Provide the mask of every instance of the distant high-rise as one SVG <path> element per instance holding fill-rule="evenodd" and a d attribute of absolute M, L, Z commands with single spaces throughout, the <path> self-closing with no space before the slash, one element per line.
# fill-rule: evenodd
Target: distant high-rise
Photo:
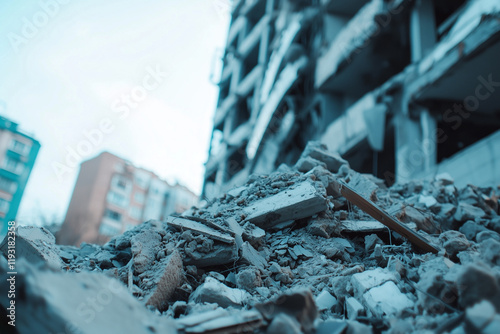
<path fill-rule="evenodd" d="M 197 203 L 198 198 L 195 194 L 185 187 L 178 185 L 171 186 L 152 172 L 135 166 L 125 160 L 107 152 L 103 152 L 98 156 L 82 163 L 78 177 L 64 222 L 58 236 L 58 243 L 78 245 L 82 242 L 95 243 L 104 243 L 111 237 L 150 219 L 162 220 L 168 215 L 174 213 L 181 213 Z"/>
<path fill-rule="evenodd" d="M 281 164 L 294 165 L 310 140 L 320 141 L 348 161 L 353 169 L 365 173 L 371 173 L 392 183 L 448 172 L 459 184 L 491 185 L 500 183 L 500 87 L 500 66 L 497 60 L 500 49 L 500 8 L 498 0 L 350 0 L 235 0 L 223 60 L 223 69 L 218 84 L 220 89 L 206 169 L 203 196 L 210 199 L 245 181 L 249 175 L 272 172 Z"/>
<path fill-rule="evenodd" d="M 0 214 L 1 236 L 6 234 L 9 221 L 15 220 L 22 197 L 30 174 L 35 162 L 40 146 L 39 142 L 27 134 L 19 130 L 17 124 L 5 118 L 0 116 Z"/>

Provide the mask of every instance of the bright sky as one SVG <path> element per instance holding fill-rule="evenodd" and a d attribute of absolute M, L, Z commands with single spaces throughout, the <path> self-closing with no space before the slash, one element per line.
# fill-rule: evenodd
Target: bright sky
<path fill-rule="evenodd" d="M 177 180 L 197 193 L 201 191 L 202 181 L 218 90 L 209 80 L 214 66 L 216 52 L 224 47 L 229 21 L 228 0 L 96 0 L 76 1 L 64 0 L 18 1 L 0 0 L 0 105 L 6 105 L 3 115 L 20 124 L 21 128 L 33 134 L 42 146 L 22 200 L 18 218 L 19 223 L 38 224 L 40 215 L 63 220 L 76 179 L 80 162 L 93 157 L 105 150 L 129 160 L 135 164 L 151 170 L 169 181 Z M 69 151 L 76 152 L 76 159 L 69 158 Z"/>

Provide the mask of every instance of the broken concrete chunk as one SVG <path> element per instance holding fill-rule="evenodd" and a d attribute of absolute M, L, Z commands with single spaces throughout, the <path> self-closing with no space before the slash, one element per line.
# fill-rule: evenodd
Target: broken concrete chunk
<path fill-rule="evenodd" d="M 146 299 L 146 305 L 151 305 L 160 311 L 165 311 L 168 307 L 168 302 L 175 290 L 181 283 L 184 276 L 182 260 L 178 251 L 174 251 L 171 255 L 166 258 L 162 259 L 159 265 L 161 269 L 157 272 L 162 272 L 160 277 L 154 282 L 155 286 L 153 290 Z"/>
<path fill-rule="evenodd" d="M 138 234 L 133 236 L 131 240 L 131 250 L 133 255 L 133 259 L 134 269 L 136 273 L 140 274 L 147 270 L 152 264 L 154 260 L 155 262 L 157 252 L 161 245 L 161 236 L 157 232 L 150 230 L 144 230 Z"/>
<path fill-rule="evenodd" d="M 301 157 L 297 162 L 294 167 L 296 169 L 301 172 L 305 173 L 309 171 L 318 166 L 320 166 L 327 169 L 327 165 L 323 162 L 313 158 L 309 156 L 305 157 Z"/>
<path fill-rule="evenodd" d="M 403 206 L 400 212 L 398 212 L 395 216 L 403 222 L 406 223 L 414 222 L 419 230 L 422 230 L 430 234 L 435 234 L 440 232 L 440 228 L 434 220 L 431 214 L 427 213 L 428 212 L 421 211 L 411 206 Z"/>
<path fill-rule="evenodd" d="M 271 334 L 302 334 L 300 323 L 294 318 L 283 313 L 279 313 L 273 319 L 266 332 L 266 333 Z"/>
<path fill-rule="evenodd" d="M 356 299 L 352 297 L 350 297 L 346 299 L 345 304 L 348 319 L 354 320 L 359 316 L 364 314 L 365 312 L 364 308 L 360 302 Z"/>
<path fill-rule="evenodd" d="M 185 230 L 190 230 L 207 236 L 213 239 L 226 243 L 233 244 L 236 240 L 228 234 L 223 233 L 218 231 L 199 222 L 178 217 L 170 216 L 166 220 L 167 224 L 176 228 L 182 231 Z"/>
<path fill-rule="evenodd" d="M 436 199 L 433 196 L 429 195 L 419 195 L 418 200 L 419 203 L 424 204 L 427 208 L 431 208 L 432 207 L 438 203 Z"/>
<path fill-rule="evenodd" d="M 460 202 L 456 212 L 454 215 L 454 219 L 459 222 L 465 222 L 469 220 L 474 220 L 482 218 L 485 216 L 485 212 L 480 208 L 473 206 L 467 203 L 461 202 Z"/>
<path fill-rule="evenodd" d="M 452 230 L 442 233 L 439 238 L 443 244 L 443 246 L 448 254 L 453 257 L 457 255 L 461 251 L 468 249 L 470 246 L 469 242 L 463 234 L 457 231 Z"/>
<path fill-rule="evenodd" d="M 326 290 L 322 290 L 322 292 L 317 296 L 315 300 L 317 307 L 319 311 L 330 310 L 337 304 L 337 299 L 333 296 Z"/>
<path fill-rule="evenodd" d="M 243 270 L 236 274 L 236 281 L 238 288 L 243 289 L 250 292 L 256 288 L 262 286 L 262 282 L 260 272 L 254 268 L 248 268 Z"/>
<path fill-rule="evenodd" d="M 195 326 L 211 320 L 227 316 L 230 313 L 226 309 L 218 308 L 217 309 L 200 313 L 195 313 L 176 320 L 176 324 L 178 329 L 182 330 L 187 327 L 193 327 Z"/>
<path fill-rule="evenodd" d="M 347 328 L 347 323 L 345 320 L 333 319 L 327 319 L 329 320 L 319 322 L 316 329 L 316 334 L 340 334 L 345 333 L 345 329 Z"/>
<path fill-rule="evenodd" d="M 242 262 L 256 267 L 263 270 L 267 266 L 267 262 L 264 257 L 247 242 L 244 242 L 240 250 L 241 252 L 241 260 Z"/>
<path fill-rule="evenodd" d="M 43 227 L 23 226 L 18 226 L 15 232 L 15 255 L 17 259 L 23 258 L 32 264 L 45 263 L 50 267 L 60 269 L 63 263 L 55 245 L 55 238 L 48 230 Z M 0 249 L 7 259 L 9 257 L 9 246 L 8 242 L 13 240 L 7 235 L 0 245 Z"/>
<path fill-rule="evenodd" d="M 226 222 L 231 230 L 234 234 L 234 238 L 236 243 L 237 249 L 239 249 L 243 243 L 243 239 L 242 237 L 243 233 L 243 229 L 238 223 L 234 217 L 229 217 L 226 221 Z"/>
<path fill-rule="evenodd" d="M 365 251 L 369 252 L 370 251 L 374 249 L 376 245 L 384 245 L 384 243 L 376 234 L 373 234 L 365 236 Z"/>
<path fill-rule="evenodd" d="M 356 232 L 367 233 L 372 232 L 387 231 L 387 227 L 381 223 L 375 220 L 364 221 L 360 220 L 341 220 L 339 226 L 341 232 Z"/>
<path fill-rule="evenodd" d="M 195 265 L 201 268 L 212 266 L 222 265 L 235 262 L 238 258 L 238 254 L 236 244 L 231 245 L 223 244 L 217 244 L 219 245 L 214 245 L 210 252 L 206 253 L 202 252 L 198 252 L 195 247 L 190 247 L 194 245 L 184 248 L 185 255 L 184 262 L 187 265 Z"/>
<path fill-rule="evenodd" d="M 459 231 L 464 234 L 467 239 L 470 240 L 476 240 L 476 236 L 479 232 L 486 231 L 487 231 L 487 228 L 481 225 L 480 225 L 473 221 L 467 221 L 466 223 L 459 228 Z"/>
<path fill-rule="evenodd" d="M 379 187 L 373 182 L 368 178 L 361 174 L 353 171 L 351 171 L 350 175 L 350 180 L 348 184 L 349 186 L 362 196 L 367 199 L 374 201 L 376 200 L 376 192 Z"/>
<path fill-rule="evenodd" d="M 18 315 L 25 314 L 30 317 L 17 316 L 16 329 L 21 333 L 76 333 L 89 334 L 100 333 L 104 330 L 111 330 L 118 333 L 171 333 L 175 333 L 172 322 L 163 317 L 159 317 L 146 309 L 142 303 L 132 296 L 120 282 L 101 273 L 82 272 L 78 273 L 64 273 L 40 270 L 19 259 L 17 263 L 18 273 L 16 284 L 17 292 L 24 298 L 17 298 L 15 304 Z M 8 298 L 0 298 L 3 307 L 7 309 Z M 0 282 L 0 288 L 4 291 L 8 291 L 7 287 Z"/>
<path fill-rule="evenodd" d="M 246 291 L 239 289 L 230 288 L 211 277 L 207 277 L 204 283 L 197 288 L 191 295 L 189 299 L 190 302 L 201 303 L 215 303 L 222 307 L 226 308 L 230 306 L 238 307 L 243 305 L 246 301 L 250 299 L 251 295 Z"/>
<path fill-rule="evenodd" d="M 489 323 L 493 321 L 496 312 L 494 307 L 488 300 L 484 300 L 466 309 L 466 321 L 469 326 L 475 331 L 482 331 Z"/>
<path fill-rule="evenodd" d="M 292 188 L 288 188 L 275 195 L 259 200 L 249 207 L 245 208 L 244 211 L 247 220 L 264 229 L 268 229 L 282 222 L 305 218 L 327 209 L 326 192 L 324 188 L 320 188 L 310 180 L 306 180 Z"/>
<path fill-rule="evenodd" d="M 393 273 L 381 268 L 377 268 L 375 269 L 366 271 L 352 275 L 351 282 L 356 296 L 360 297 L 368 290 L 374 287 L 379 286 L 388 281 L 397 282 L 397 279 Z"/>
<path fill-rule="evenodd" d="M 241 311 L 237 313 L 227 315 L 222 317 L 218 317 L 201 323 L 195 327 L 184 328 L 184 332 L 188 334 L 191 333 L 235 333 L 252 332 L 260 327 L 262 320 L 260 313 L 254 310 L 250 310 L 246 311 Z"/>
<path fill-rule="evenodd" d="M 293 252 L 299 257 L 301 256 L 307 258 L 311 258 L 313 257 L 313 253 L 302 246 L 300 245 L 295 245 L 293 248 Z"/>
<path fill-rule="evenodd" d="M 373 316 L 377 317 L 396 315 L 406 308 L 411 308 L 414 304 L 405 294 L 401 293 L 398 287 L 391 280 L 382 285 L 371 289 L 363 295 L 363 300 L 368 309 L 372 314 Z"/>
<path fill-rule="evenodd" d="M 269 320 L 276 318 L 281 312 L 295 318 L 301 325 L 301 330 L 304 332 L 309 333 L 313 331 L 314 327 L 314 323 L 318 315 L 317 308 L 315 304 L 314 299 L 310 290 L 302 290 L 280 295 L 274 300 L 264 303 L 255 305 L 256 309 L 258 309 L 264 317 L 265 319 Z"/>
<path fill-rule="evenodd" d="M 342 158 L 339 154 L 328 151 L 327 146 L 318 142 L 310 141 L 307 145 L 301 156 L 303 158 L 310 157 L 325 163 L 329 171 L 333 173 L 337 173 L 341 166 L 345 165 L 349 166 L 348 162 Z"/>
<path fill-rule="evenodd" d="M 485 299 L 493 303 L 498 312 L 500 309 L 500 288 L 497 280 L 492 271 L 488 267 L 476 264 L 468 264 L 462 268 L 458 276 L 457 283 L 459 299 L 459 304 L 463 307 L 469 307 Z"/>
<path fill-rule="evenodd" d="M 243 226 L 243 239 L 244 241 L 248 241 L 251 245 L 255 247 L 260 244 L 261 244 L 266 234 L 264 230 L 260 228 L 249 222 L 246 222 Z"/>

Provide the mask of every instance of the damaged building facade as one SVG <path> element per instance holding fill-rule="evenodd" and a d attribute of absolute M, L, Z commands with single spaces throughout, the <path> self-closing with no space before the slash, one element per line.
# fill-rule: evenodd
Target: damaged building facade
<path fill-rule="evenodd" d="M 241 183 L 251 174 L 272 172 L 281 164 L 294 164 L 309 140 L 318 140 L 346 159 L 355 170 L 372 173 L 389 183 L 433 176 L 445 171 L 451 174 L 461 187 L 467 184 L 486 185 L 499 184 L 500 112 L 500 66 L 497 60 L 500 53 L 500 5 L 499 1 L 365 0 L 347 1 L 325 0 L 256 0 L 252 1 L 235 1 L 223 61 L 223 68 L 219 84 L 220 90 L 205 177 L 203 194 L 209 199 Z"/>

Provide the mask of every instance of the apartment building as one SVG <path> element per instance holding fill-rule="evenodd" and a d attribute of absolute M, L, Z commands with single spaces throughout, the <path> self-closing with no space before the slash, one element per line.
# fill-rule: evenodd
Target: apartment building
<path fill-rule="evenodd" d="M 63 225 L 57 237 L 58 243 L 78 245 L 82 242 L 95 243 L 106 243 L 112 236 L 117 235 L 145 221 L 152 219 L 162 220 L 168 215 L 185 211 L 198 202 L 198 197 L 188 189 L 180 185 L 172 186 L 152 172 L 136 166 L 127 161 L 108 152 L 104 152 L 96 157 L 82 163 L 80 170 Z"/>
<path fill-rule="evenodd" d="M 21 131 L 17 124 L 6 118 L 0 116 L 0 223 L 1 227 L 0 236 L 6 235 L 9 220 L 15 220 L 22 197 L 29 177 L 34 165 L 41 144 L 31 136 Z"/>
<path fill-rule="evenodd" d="M 234 3 L 219 85 L 220 89 L 205 176 L 203 195 L 210 198 L 244 181 L 250 173 L 270 173 L 282 163 L 293 165 L 309 140 L 318 140 L 347 159 L 355 170 L 374 174 L 389 182 L 428 177 L 446 171 L 461 185 L 472 183 L 480 185 L 500 184 L 498 169 L 500 162 L 500 40 L 500 2 L 493 0 L 351 0 L 253 0 Z"/>

